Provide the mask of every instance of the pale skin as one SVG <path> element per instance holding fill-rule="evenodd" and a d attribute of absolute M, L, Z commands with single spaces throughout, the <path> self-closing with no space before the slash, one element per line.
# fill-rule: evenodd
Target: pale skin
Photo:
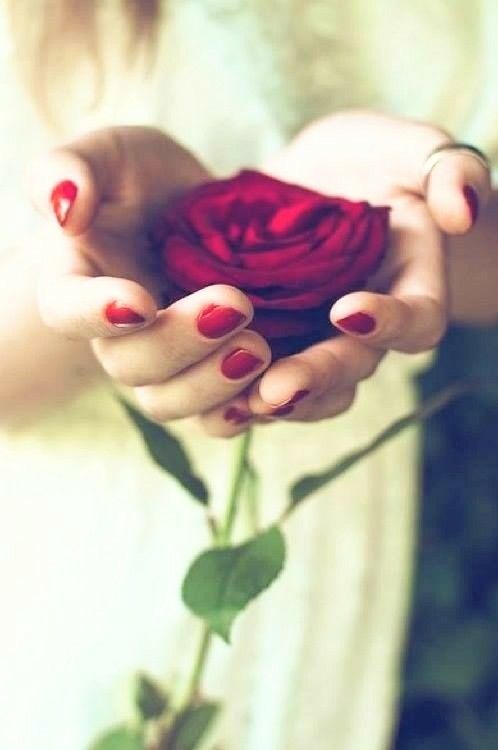
<path fill-rule="evenodd" d="M 392 206 L 393 242 L 388 257 L 367 291 L 346 295 L 331 307 L 331 324 L 359 311 L 371 315 L 377 324 L 368 335 L 345 333 L 272 365 L 268 343 L 247 328 L 252 318 L 252 304 L 241 291 L 227 286 L 208 287 L 162 310 L 158 278 L 147 257 L 145 231 L 168 198 L 211 177 L 194 157 L 161 132 L 147 128 L 114 128 L 93 133 L 43 156 L 31 170 L 29 180 L 34 202 L 45 218 L 44 228 L 23 251 L 12 253 L 2 269 L 0 300 L 10 324 L 1 330 L 0 416 L 4 425 L 28 420 L 105 377 L 127 386 L 143 411 L 158 422 L 197 415 L 208 434 L 233 437 L 255 421 L 266 423 L 278 419 L 313 421 L 335 416 L 352 406 L 358 384 L 372 375 L 386 351 L 421 352 L 436 346 L 450 319 L 485 325 L 498 320 L 498 195 L 491 192 L 488 172 L 469 155 L 453 152 L 436 165 L 424 196 L 421 168 L 431 149 L 450 140 L 448 135 L 431 126 L 369 112 L 354 111 L 329 116 L 310 125 L 261 169 L 275 176 L 324 192 Z M 237 327 L 218 339 L 209 339 L 199 333 L 196 322 L 199 314 L 210 303 L 234 308 L 245 316 Z M 55 184 L 71 179 L 79 189 L 63 228 L 55 220 L 49 197 Z M 256 369 L 243 378 L 229 379 L 220 371 L 222 361 L 233 350 L 243 348 L 261 360 Z M 108 321 L 102 311 L 114 300 L 143 316 L 145 322 L 121 329 Z M 480 216 L 474 228 L 463 186 L 471 186 L 479 196 Z M 272 416 L 276 407 L 289 401 L 298 391 L 310 391 L 285 417 Z M 232 405 L 249 418 L 240 425 L 226 419 L 226 411 Z"/>

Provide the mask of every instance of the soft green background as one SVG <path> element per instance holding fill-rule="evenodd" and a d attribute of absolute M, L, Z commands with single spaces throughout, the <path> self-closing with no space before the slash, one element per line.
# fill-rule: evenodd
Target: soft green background
<path fill-rule="evenodd" d="M 498 746 L 498 386 L 484 393 L 464 397 L 426 424 L 424 447 L 423 501 L 420 519 L 420 537 L 413 613 L 405 668 L 403 701 L 396 750 L 496 750 Z M 450 380 L 477 376 L 498 381 L 498 332 L 498 328 L 488 331 L 452 330 L 442 345 L 434 367 L 420 378 L 418 385 L 422 399 L 439 390 Z"/>

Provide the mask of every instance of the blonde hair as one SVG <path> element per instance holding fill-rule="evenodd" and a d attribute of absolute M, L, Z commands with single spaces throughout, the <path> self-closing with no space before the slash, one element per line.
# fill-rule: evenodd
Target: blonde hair
<path fill-rule="evenodd" d="M 87 101 L 87 107 L 97 103 L 101 97 L 105 86 L 106 65 L 105 60 L 107 48 L 111 47 L 121 59 L 121 63 L 130 67 L 138 63 L 149 65 L 153 62 L 160 23 L 165 4 L 164 0 L 58 0 L 6 0 L 9 21 L 15 46 L 16 65 L 25 88 L 46 119 L 54 122 L 58 108 L 58 100 L 70 80 L 73 89 L 90 74 L 93 101 Z"/>
<path fill-rule="evenodd" d="M 55 121 L 68 100 L 75 112 L 87 111 L 104 99 L 106 82 L 117 72 L 143 65 L 144 71 L 151 70 L 165 14 L 174 3 L 167 0 L 3 0 L 8 6 L 16 62 L 25 87 L 46 118 Z M 385 61 L 374 59 L 365 84 L 357 74 L 357 50 L 366 46 L 364 35 L 370 30 L 352 27 L 347 3 L 335 0 L 239 0 L 241 6 L 252 11 L 259 34 L 257 41 L 271 49 L 272 68 L 260 77 L 260 84 L 281 125 L 290 135 L 311 119 L 341 107 L 356 106 L 377 107 L 384 99 L 385 88 L 405 88 L 408 81 L 413 90 L 428 88 L 427 81 L 414 80 L 410 70 L 417 71 L 417 63 L 404 69 L 403 77 L 392 80 L 393 67 L 382 67 Z M 488 20 L 485 0 L 456 4 L 449 0 L 419 0 L 415 8 L 412 0 L 401 0 L 397 4 L 396 31 L 402 16 L 417 37 L 413 44 L 413 56 L 424 54 L 428 59 L 442 42 L 442 62 L 451 58 L 451 68 L 446 66 L 443 80 L 439 80 L 431 111 L 436 123 L 454 132 L 467 132 L 498 159 L 496 123 L 498 105 L 481 107 L 482 71 L 488 70 L 487 89 L 494 83 L 488 58 L 495 55 L 495 49 L 483 49 L 483 29 Z M 434 29 L 444 30 L 444 35 L 436 36 Z M 360 57 L 360 75 L 366 61 Z M 415 20 L 426 22 L 413 26 Z M 389 35 L 396 41 L 397 33 Z M 492 66 L 498 72 L 498 63 Z"/>

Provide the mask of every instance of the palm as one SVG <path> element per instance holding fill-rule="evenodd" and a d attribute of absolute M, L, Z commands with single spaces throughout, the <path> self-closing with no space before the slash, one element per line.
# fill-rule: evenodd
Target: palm
<path fill-rule="evenodd" d="M 428 273 L 439 274 L 442 261 L 440 235 L 420 191 L 418 166 L 423 163 L 422 154 L 428 152 L 417 145 L 417 135 L 427 127 L 413 122 L 407 135 L 406 127 L 396 120 L 378 115 L 352 112 L 333 116 L 314 123 L 303 131 L 265 166 L 265 170 L 279 178 L 300 184 L 325 194 L 342 196 L 352 200 L 367 200 L 373 205 L 390 205 L 391 245 L 379 273 L 370 281 L 369 288 L 381 292 L 396 292 L 398 280 L 413 259 L 414 242 L 424 255 Z"/>
<path fill-rule="evenodd" d="M 99 139 L 98 148 L 105 156 L 108 177 L 103 196 L 90 227 L 77 241 L 78 251 L 85 260 L 90 263 L 96 275 L 127 278 L 138 282 L 158 297 L 161 285 L 154 257 L 151 251 L 150 231 L 167 202 L 177 194 L 209 178 L 209 174 L 190 153 L 159 131 L 149 128 L 112 128 L 91 136 Z"/>

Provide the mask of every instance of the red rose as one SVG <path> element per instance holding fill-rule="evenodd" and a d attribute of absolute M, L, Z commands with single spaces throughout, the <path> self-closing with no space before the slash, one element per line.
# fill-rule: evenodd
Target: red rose
<path fill-rule="evenodd" d="M 209 285 L 220 283 L 233 285 L 247 294 L 255 307 L 255 316 L 251 326 L 268 340 L 277 356 L 302 350 L 311 343 L 330 337 L 335 330 L 328 319 L 331 304 L 346 293 L 363 288 L 368 278 L 378 267 L 385 253 L 388 237 L 388 207 L 372 207 L 366 202 L 352 202 L 342 198 L 329 197 L 293 184 L 289 184 L 254 170 L 243 170 L 231 178 L 204 183 L 170 204 L 166 210 L 162 244 L 163 261 L 173 301 Z"/>

